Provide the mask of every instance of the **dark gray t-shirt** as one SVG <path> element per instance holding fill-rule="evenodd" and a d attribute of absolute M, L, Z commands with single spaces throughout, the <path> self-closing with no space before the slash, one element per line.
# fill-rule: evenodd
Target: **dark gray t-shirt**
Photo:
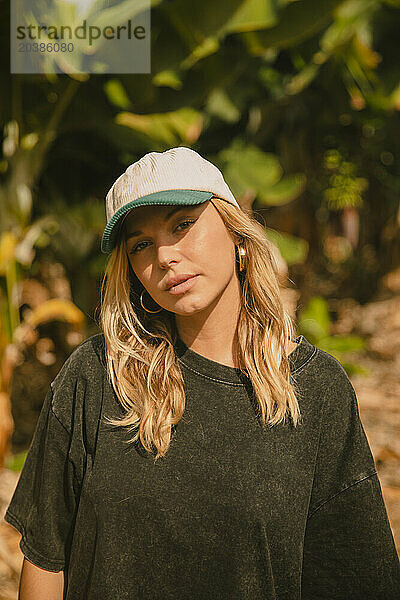
<path fill-rule="evenodd" d="M 262 429 L 249 380 L 236 369 L 202 357 L 179 340 L 176 347 L 185 382 L 186 408 L 182 420 L 176 425 L 167 455 L 157 461 L 138 444 L 125 444 L 130 432 L 99 421 L 99 415 L 116 416 L 123 413 L 107 377 L 104 359 L 104 338 L 102 334 L 90 337 L 71 354 L 49 389 L 20 479 L 4 518 L 22 534 L 21 549 L 30 561 L 46 570 L 65 572 L 64 598 L 68 600 L 381 600 L 400 599 L 400 567 L 375 465 L 360 418 L 354 390 L 340 362 L 299 335 L 299 343 L 289 356 L 292 376 L 297 381 L 302 421 L 295 429 L 290 422 Z"/>

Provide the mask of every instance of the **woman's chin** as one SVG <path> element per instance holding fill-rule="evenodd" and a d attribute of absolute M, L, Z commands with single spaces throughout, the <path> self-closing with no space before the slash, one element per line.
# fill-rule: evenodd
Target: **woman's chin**
<path fill-rule="evenodd" d="M 177 300 L 174 306 L 168 309 L 169 310 L 174 313 L 183 316 L 189 316 L 197 313 L 207 308 L 208 304 L 200 299 L 190 298 L 186 298 L 183 296 L 178 300 Z"/>

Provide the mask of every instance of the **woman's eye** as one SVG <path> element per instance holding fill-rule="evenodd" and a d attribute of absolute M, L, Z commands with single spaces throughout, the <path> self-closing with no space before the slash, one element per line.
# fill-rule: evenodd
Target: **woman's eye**
<path fill-rule="evenodd" d="M 195 220 L 187 220 L 179 224 L 176 228 L 177 229 L 182 226 L 187 225 L 189 225 L 195 222 Z M 183 228 L 186 229 L 186 227 Z"/>
<path fill-rule="evenodd" d="M 140 247 L 141 245 L 146 243 L 147 242 L 142 242 L 138 244 L 131 250 L 130 254 L 135 254 L 139 251 L 140 251 L 141 248 Z"/>
<path fill-rule="evenodd" d="M 187 220 L 179 224 L 175 229 L 176 230 L 177 230 L 182 227 L 185 229 L 191 224 L 195 222 L 196 219 L 192 220 Z M 147 242 L 140 242 L 131 250 L 130 254 L 135 254 L 141 251 L 141 246 Z"/>

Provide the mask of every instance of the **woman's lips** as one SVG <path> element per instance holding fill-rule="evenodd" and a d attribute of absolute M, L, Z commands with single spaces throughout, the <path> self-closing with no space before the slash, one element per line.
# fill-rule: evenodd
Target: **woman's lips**
<path fill-rule="evenodd" d="M 199 275 L 195 275 L 195 276 L 189 278 L 183 282 L 168 289 L 167 292 L 171 294 L 180 294 L 185 292 L 191 288 L 194 284 L 198 276 Z"/>

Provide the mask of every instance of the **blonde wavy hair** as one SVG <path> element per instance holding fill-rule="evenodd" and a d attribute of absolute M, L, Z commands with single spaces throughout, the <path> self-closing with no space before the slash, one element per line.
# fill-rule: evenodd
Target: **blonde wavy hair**
<path fill-rule="evenodd" d="M 185 407 L 185 393 L 183 377 L 174 348 L 178 336 L 173 313 L 164 309 L 156 314 L 147 313 L 140 304 L 140 295 L 144 289 L 129 263 L 125 239 L 122 226 L 117 242 L 108 262 L 101 287 L 100 324 L 104 334 L 108 376 L 125 414 L 121 419 L 105 417 L 109 423 L 116 426 L 126 426 L 134 435 L 127 443 L 140 441 L 149 454 L 157 449 L 156 460 L 166 454 L 170 444 L 172 427 L 181 420 Z M 289 339 L 295 338 L 295 327 L 291 317 L 283 306 L 277 265 L 264 229 L 249 211 L 241 210 L 224 200 L 214 197 L 210 199 L 236 244 L 240 243 L 246 249 L 245 270 L 238 273 L 241 288 L 242 300 L 237 327 L 239 369 L 250 379 L 263 426 L 285 422 L 288 416 L 296 427 L 301 417 L 294 382 L 292 379 L 286 349 Z"/>

